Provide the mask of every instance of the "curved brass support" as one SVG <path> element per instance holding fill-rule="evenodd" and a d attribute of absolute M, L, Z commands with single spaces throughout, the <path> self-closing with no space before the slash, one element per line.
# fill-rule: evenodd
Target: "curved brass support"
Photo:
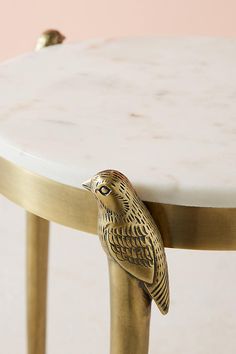
<path fill-rule="evenodd" d="M 151 307 L 151 301 L 136 279 L 128 275 L 118 264 L 111 260 L 109 260 L 110 290 L 111 318 L 110 354 L 148 354 L 149 334 L 150 317 Z"/>
<path fill-rule="evenodd" d="M 27 213 L 27 315 L 28 349 L 28 354 L 45 354 L 46 338 L 46 318 L 47 296 L 47 276 L 48 254 L 49 227 L 49 223 L 48 221 L 28 212 Z"/>
<path fill-rule="evenodd" d="M 97 205 L 92 195 L 84 190 L 60 183 L 32 172 L 5 159 L 0 156 L 0 193 L 13 202 L 27 210 L 48 220 L 79 230 L 93 234 L 97 234 Z M 150 202 L 144 202 L 148 208 L 161 231 L 165 247 L 199 250 L 236 250 L 236 208 L 191 207 Z"/>
<path fill-rule="evenodd" d="M 27 211 L 27 241 L 26 245 L 27 251 L 27 326 L 28 354 L 45 354 L 46 350 L 46 326 L 47 304 L 47 279 L 48 257 L 49 229 L 49 221 Z M 39 50 L 44 47 L 55 44 L 62 43 L 65 37 L 55 30 L 44 31 L 37 43 L 36 50 Z"/>

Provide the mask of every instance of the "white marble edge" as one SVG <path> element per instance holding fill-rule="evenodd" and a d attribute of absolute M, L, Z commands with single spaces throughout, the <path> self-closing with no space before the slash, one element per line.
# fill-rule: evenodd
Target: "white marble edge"
<path fill-rule="evenodd" d="M 98 171 L 94 169 L 89 173 L 85 170 L 69 166 L 62 166 L 57 163 L 41 159 L 41 158 L 26 152 L 20 150 L 2 142 L 0 142 L 1 157 L 30 172 L 38 175 L 69 186 L 82 189 L 82 183 Z M 136 178 L 130 173 L 129 178 L 132 182 L 138 194 L 142 200 L 173 205 L 197 207 L 228 208 L 235 208 L 234 202 L 230 202 L 232 199 L 232 190 L 222 192 L 223 196 L 222 197 L 228 196 L 230 200 L 223 203 L 218 203 L 219 195 L 218 191 L 212 190 L 213 191 L 206 190 L 206 198 L 202 197 L 202 191 L 191 190 L 187 190 L 185 195 L 182 190 L 177 194 L 175 190 L 176 188 L 173 183 L 173 192 L 171 192 L 171 186 L 166 186 L 160 187 L 160 190 L 155 192 L 153 196 L 153 189 L 157 189 L 156 185 L 147 187 L 143 182 L 143 185 L 133 182 Z M 109 166 L 108 169 L 116 169 L 117 167 L 113 166 Z M 46 171 L 48 172 L 40 174 L 39 170 Z M 234 191 L 233 195 L 236 200 L 236 191 Z M 122 172 L 128 176 L 126 171 L 122 170 Z M 196 198 L 196 197 L 200 191 L 200 197 Z M 213 203 L 208 203 L 210 198 Z M 64 173 L 66 168 L 67 174 Z M 193 198 L 195 202 L 192 203 Z"/>

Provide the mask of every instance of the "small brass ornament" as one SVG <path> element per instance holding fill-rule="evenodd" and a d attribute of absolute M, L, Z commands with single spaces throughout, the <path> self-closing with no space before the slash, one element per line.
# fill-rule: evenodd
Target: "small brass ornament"
<path fill-rule="evenodd" d="M 156 303 L 162 314 L 167 314 L 169 307 L 169 287 L 167 263 L 162 238 L 157 226 L 148 210 L 137 194 L 130 182 L 123 174 L 115 170 L 106 170 L 98 173 L 88 181 L 83 183 L 83 187 L 93 193 L 98 203 L 98 232 L 100 240 L 108 258 L 116 262 L 127 272 L 141 282 L 145 290 Z"/>
<path fill-rule="evenodd" d="M 63 43 L 66 37 L 57 30 L 53 29 L 50 29 L 43 32 L 38 39 L 36 44 L 35 51 L 38 51 L 45 47 L 49 46 Z"/>

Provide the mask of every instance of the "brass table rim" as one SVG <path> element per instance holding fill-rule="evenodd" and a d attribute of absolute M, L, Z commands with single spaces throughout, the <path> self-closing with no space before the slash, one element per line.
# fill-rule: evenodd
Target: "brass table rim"
<path fill-rule="evenodd" d="M 36 174 L 5 159 L 0 156 L 0 193 L 10 200 L 28 211 L 45 219 L 79 230 L 93 234 L 97 234 L 97 205 L 92 195 L 88 192 L 84 190 L 60 183 L 40 175 Z M 165 247 L 201 250 L 236 250 L 236 208 L 224 208 L 183 206 L 149 202 L 144 202 L 147 206 L 162 232 Z"/>

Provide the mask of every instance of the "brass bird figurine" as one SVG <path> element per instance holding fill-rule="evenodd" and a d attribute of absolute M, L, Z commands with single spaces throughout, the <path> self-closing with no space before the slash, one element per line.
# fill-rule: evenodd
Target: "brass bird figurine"
<path fill-rule="evenodd" d="M 45 47 L 53 45 L 60 44 L 64 41 L 66 37 L 57 30 L 53 29 L 50 29 L 43 32 L 38 39 L 36 44 L 35 51 L 38 51 Z"/>
<path fill-rule="evenodd" d="M 83 183 L 83 187 L 92 192 L 97 200 L 98 206 L 98 232 L 100 240 L 105 251 L 108 256 L 115 261 L 126 271 L 144 284 L 144 288 L 156 303 L 162 314 L 167 314 L 169 307 L 169 287 L 167 263 L 161 235 L 150 213 L 135 191 L 129 180 L 121 173 L 115 170 L 106 170 L 98 173 L 88 181 Z"/>

